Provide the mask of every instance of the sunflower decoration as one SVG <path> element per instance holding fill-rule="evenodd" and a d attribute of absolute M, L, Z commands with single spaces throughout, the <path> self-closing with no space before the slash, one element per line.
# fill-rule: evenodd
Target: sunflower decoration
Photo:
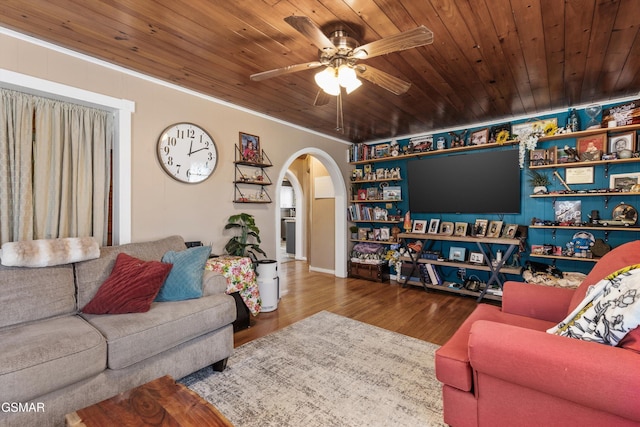
<path fill-rule="evenodd" d="M 555 135 L 558 130 L 556 123 L 552 122 L 548 122 L 550 123 L 546 123 L 543 129 L 543 131 L 546 136 L 550 136 Z"/>
<path fill-rule="evenodd" d="M 507 141 L 510 136 L 510 132 L 508 130 L 502 129 L 496 136 L 496 142 L 498 145 L 502 145 Z"/>

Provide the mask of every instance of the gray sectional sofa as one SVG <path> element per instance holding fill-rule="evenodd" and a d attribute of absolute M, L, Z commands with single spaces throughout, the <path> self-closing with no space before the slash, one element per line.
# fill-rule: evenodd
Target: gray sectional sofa
<path fill-rule="evenodd" d="M 186 249 L 182 237 L 174 236 L 162 240 L 101 248 L 100 258 L 71 264 L 40 268 L 0 267 L 0 406 L 0 426 L 64 426 L 64 415 L 167 374 L 177 379 L 209 365 L 219 370 L 224 369 L 227 359 L 233 352 L 233 322 L 237 316 L 234 298 L 225 294 L 226 280 L 223 276 L 205 271 L 202 298 L 171 302 L 154 302 L 149 312 L 111 315 L 88 315 L 79 312 L 91 299 L 111 272 L 118 253 L 123 252 L 143 260 L 160 260 L 167 251 L 180 251 Z"/>

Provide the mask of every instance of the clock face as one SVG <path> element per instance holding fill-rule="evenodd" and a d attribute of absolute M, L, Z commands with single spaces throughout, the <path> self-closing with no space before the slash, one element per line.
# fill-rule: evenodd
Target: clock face
<path fill-rule="evenodd" d="M 197 125 L 190 123 L 177 123 L 165 129 L 161 134 L 157 143 L 157 152 L 158 158 L 163 168 L 170 176 L 179 181 L 187 183 L 198 183 L 207 179 L 213 172 L 217 164 L 217 149 L 214 141 L 206 131 Z"/>

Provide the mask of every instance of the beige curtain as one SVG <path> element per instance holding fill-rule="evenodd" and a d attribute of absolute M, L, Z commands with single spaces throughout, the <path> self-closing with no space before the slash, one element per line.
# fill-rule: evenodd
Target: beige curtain
<path fill-rule="evenodd" d="M 31 223 L 31 232 L 8 238 L 1 234 L 2 242 L 9 241 L 63 237 L 93 236 L 103 245 L 107 243 L 108 199 L 110 176 L 110 153 L 113 136 L 113 115 L 109 112 L 39 97 L 32 97 L 14 92 L 14 97 L 30 97 L 35 116 L 31 114 L 28 126 L 36 129 L 29 161 L 33 165 L 30 178 L 32 207 L 29 214 L 20 215 L 19 220 Z M 0 199 L 5 199 L 4 190 Z M 36 122 L 30 121 L 33 116 Z"/>

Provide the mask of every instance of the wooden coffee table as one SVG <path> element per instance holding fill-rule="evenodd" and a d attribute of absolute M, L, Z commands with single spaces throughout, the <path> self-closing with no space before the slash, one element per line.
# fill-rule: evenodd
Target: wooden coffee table
<path fill-rule="evenodd" d="M 66 422 L 68 427 L 81 427 L 146 426 L 150 425 L 163 426 L 192 426 L 196 427 L 207 426 L 234 426 L 216 408 L 197 394 L 181 384 L 177 384 L 174 379 L 169 376 L 165 376 L 93 405 L 66 415 Z"/>

